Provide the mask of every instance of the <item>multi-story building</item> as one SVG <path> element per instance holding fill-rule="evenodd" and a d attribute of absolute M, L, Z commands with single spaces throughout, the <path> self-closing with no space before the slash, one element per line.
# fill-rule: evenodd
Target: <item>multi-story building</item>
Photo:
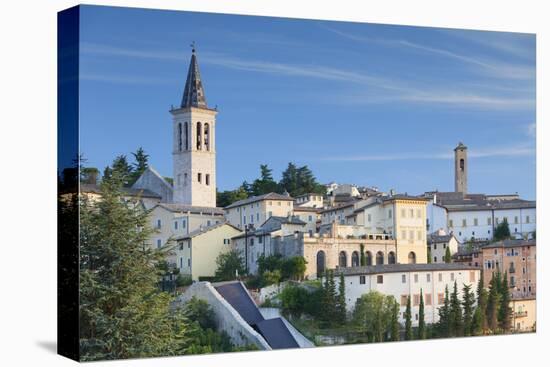
<path fill-rule="evenodd" d="M 319 208 L 300 206 L 294 206 L 293 212 L 293 216 L 298 218 L 307 224 L 303 227 L 303 232 L 307 233 L 311 236 L 319 231 L 320 226 L 321 222 L 321 215 L 320 213 L 323 209 Z"/>
<path fill-rule="evenodd" d="M 508 282 L 511 292 L 511 297 L 517 299 L 527 298 L 536 296 L 536 240 L 505 240 L 486 245 L 481 248 L 481 257 L 480 262 L 483 268 L 484 283 L 487 288 L 494 273 L 499 271 L 503 276 L 506 272 L 508 278 Z"/>
<path fill-rule="evenodd" d="M 216 260 L 219 255 L 232 250 L 231 239 L 241 233 L 241 230 L 227 223 L 224 222 L 201 228 L 184 235 L 175 238 L 176 245 L 170 253 L 169 262 L 176 266 L 182 274 L 191 276 L 192 280 L 199 280 L 199 277 L 213 277 L 217 268 Z"/>
<path fill-rule="evenodd" d="M 445 263 L 445 256 L 448 248 L 451 256 L 457 253 L 458 249 L 458 241 L 453 234 L 447 234 L 444 230 L 440 230 L 434 233 L 433 233 L 428 236 L 428 249 L 430 250 L 431 262 L 434 263 Z"/>
<path fill-rule="evenodd" d="M 346 305 L 348 310 L 352 312 L 358 298 L 372 291 L 377 291 L 385 295 L 392 295 L 400 306 L 400 322 L 404 322 L 404 314 L 406 309 L 408 296 L 411 300 L 412 322 L 414 327 L 418 325 L 420 297 L 422 291 L 425 308 L 425 323 L 436 323 L 439 319 L 439 308 L 443 305 L 445 296 L 445 287 L 451 294 L 455 281 L 459 290 L 459 298 L 462 298 L 462 289 L 464 285 L 469 285 L 473 291 L 480 277 L 480 269 L 466 265 L 452 264 L 399 264 L 379 266 L 351 267 L 338 269 L 337 274 L 343 273 L 345 283 Z M 335 280 L 339 281 L 337 275 Z"/>
<path fill-rule="evenodd" d="M 224 208 L 225 216 L 229 223 L 239 228 L 243 229 L 248 225 L 259 226 L 272 216 L 286 217 L 293 214 L 293 207 L 294 200 L 291 196 L 274 193 L 269 193 L 264 195 L 254 196 L 233 203 Z"/>
<path fill-rule="evenodd" d="M 323 208 L 324 203 L 324 199 L 322 194 L 314 193 L 309 193 L 301 195 L 295 197 L 295 207 L 306 207 L 319 208 Z"/>

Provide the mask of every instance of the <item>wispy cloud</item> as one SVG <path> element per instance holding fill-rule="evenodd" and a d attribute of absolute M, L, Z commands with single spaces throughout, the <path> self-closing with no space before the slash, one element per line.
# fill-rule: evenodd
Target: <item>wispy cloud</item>
<path fill-rule="evenodd" d="M 381 161 L 408 160 L 446 160 L 453 159 L 453 154 L 448 152 L 429 152 L 425 153 L 411 152 L 406 153 L 394 153 L 370 155 L 335 156 L 320 158 L 320 160 L 325 161 L 350 162 Z M 509 146 L 504 147 L 496 147 L 477 150 L 473 149 L 468 152 L 468 157 L 473 158 L 500 157 L 518 157 L 535 155 L 535 149 L 527 146 Z"/>
<path fill-rule="evenodd" d="M 245 59 L 221 53 L 201 52 L 199 61 L 203 64 L 208 64 L 235 70 L 295 77 L 311 78 L 321 80 L 341 82 L 349 89 L 332 98 L 331 103 L 346 104 L 365 104 L 393 102 L 397 101 L 411 103 L 426 103 L 501 110 L 533 108 L 535 104 L 534 98 L 526 98 L 516 95 L 496 95 L 476 90 L 465 85 L 460 88 L 456 85 L 447 85 L 443 87 L 435 85 L 426 86 L 400 79 L 351 70 L 312 64 L 305 65 L 301 64 L 281 63 L 261 60 Z M 84 43 L 81 50 L 86 53 L 136 58 L 164 60 L 181 62 L 187 60 L 188 56 L 182 53 L 168 52 L 160 50 L 136 50 L 89 43 Z M 168 82 L 152 78 L 136 77 L 104 77 L 104 81 L 126 83 L 140 83 L 147 84 Z M 362 89 L 362 94 L 349 90 L 351 85 L 367 87 Z M 102 76 L 88 76 L 89 80 L 102 81 Z"/>
<path fill-rule="evenodd" d="M 85 80 L 92 81 L 113 83 L 120 84 L 132 84 L 145 85 L 168 84 L 173 84 L 175 80 L 161 78 L 149 77 L 126 76 L 120 75 L 98 74 L 92 74 L 84 73 L 80 75 L 80 79 Z"/>
<path fill-rule="evenodd" d="M 414 50 L 437 55 L 459 61 L 482 68 L 484 72 L 494 77 L 509 79 L 535 79 L 535 67 L 530 65 L 508 64 L 493 60 L 488 60 L 481 58 L 463 54 L 442 48 L 425 45 L 401 39 L 390 39 L 361 36 L 336 29 L 330 27 L 322 26 L 322 28 L 348 39 L 360 42 L 376 43 L 394 47 L 414 49 Z"/>

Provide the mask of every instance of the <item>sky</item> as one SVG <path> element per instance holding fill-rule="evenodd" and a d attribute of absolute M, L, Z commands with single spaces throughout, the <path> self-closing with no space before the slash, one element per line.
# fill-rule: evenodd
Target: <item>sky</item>
<path fill-rule="evenodd" d="M 180 104 L 191 54 L 191 42 L 195 41 L 200 70 L 208 105 L 218 109 L 216 128 L 218 190 L 234 189 L 245 180 L 250 182 L 259 176 L 259 164 L 269 164 L 277 181 L 289 162 L 309 166 L 321 183 L 335 182 L 377 187 L 381 190 L 417 194 L 433 190 L 454 191 L 454 147 L 461 141 L 468 147 L 469 161 L 468 192 L 489 194 L 518 193 L 525 199 L 535 199 L 535 133 L 536 35 L 527 34 L 310 20 L 121 8 L 84 6 L 81 15 L 80 37 L 80 149 L 88 165 L 103 169 L 119 154 L 131 155 L 141 145 L 150 156 L 150 164 L 164 176 L 172 176 L 172 121 L 169 108 Z"/>

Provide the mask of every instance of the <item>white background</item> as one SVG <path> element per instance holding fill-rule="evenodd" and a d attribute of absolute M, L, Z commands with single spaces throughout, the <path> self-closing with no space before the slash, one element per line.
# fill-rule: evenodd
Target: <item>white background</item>
<path fill-rule="evenodd" d="M 71 365 L 75 363 L 55 354 L 56 332 L 56 27 L 56 12 L 78 3 L 74 1 L 53 0 L 25 1 L 2 1 L 0 25 L 0 240 L 0 336 L 0 366 L 26 365 L 30 366 Z M 290 366 L 331 365 L 347 363 L 359 364 L 444 366 L 475 365 L 522 366 L 547 364 L 549 340 L 549 322 L 543 311 L 548 305 L 548 272 L 543 265 L 548 255 L 547 245 L 548 169 L 548 145 L 543 144 L 548 137 L 549 69 L 550 10 L 544 8 L 545 1 L 499 1 L 479 0 L 445 1 L 429 0 L 377 1 L 377 5 L 361 1 L 329 1 L 237 0 L 225 1 L 205 0 L 181 1 L 167 0 L 95 1 L 96 4 L 324 19 L 537 33 L 537 163 L 538 280 L 538 331 L 536 335 L 452 339 L 421 342 L 406 342 L 268 352 L 256 352 L 98 363 L 93 366 L 180 366 L 184 365 L 223 366 Z"/>

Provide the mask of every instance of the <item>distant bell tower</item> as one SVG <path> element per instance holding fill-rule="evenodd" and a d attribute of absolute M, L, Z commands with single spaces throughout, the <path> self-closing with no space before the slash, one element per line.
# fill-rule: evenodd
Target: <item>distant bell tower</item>
<path fill-rule="evenodd" d="M 180 107 L 172 108 L 170 112 L 173 117 L 173 190 L 173 202 L 193 206 L 216 207 L 216 160 L 215 129 L 217 110 L 208 108 L 199 69 L 195 46 L 193 42 L 191 59 L 182 100 Z"/>
<path fill-rule="evenodd" d="M 467 157 L 467 147 L 460 141 L 456 148 L 454 149 L 455 153 L 455 192 L 460 192 L 466 195 L 467 193 L 467 174 L 468 170 Z"/>

